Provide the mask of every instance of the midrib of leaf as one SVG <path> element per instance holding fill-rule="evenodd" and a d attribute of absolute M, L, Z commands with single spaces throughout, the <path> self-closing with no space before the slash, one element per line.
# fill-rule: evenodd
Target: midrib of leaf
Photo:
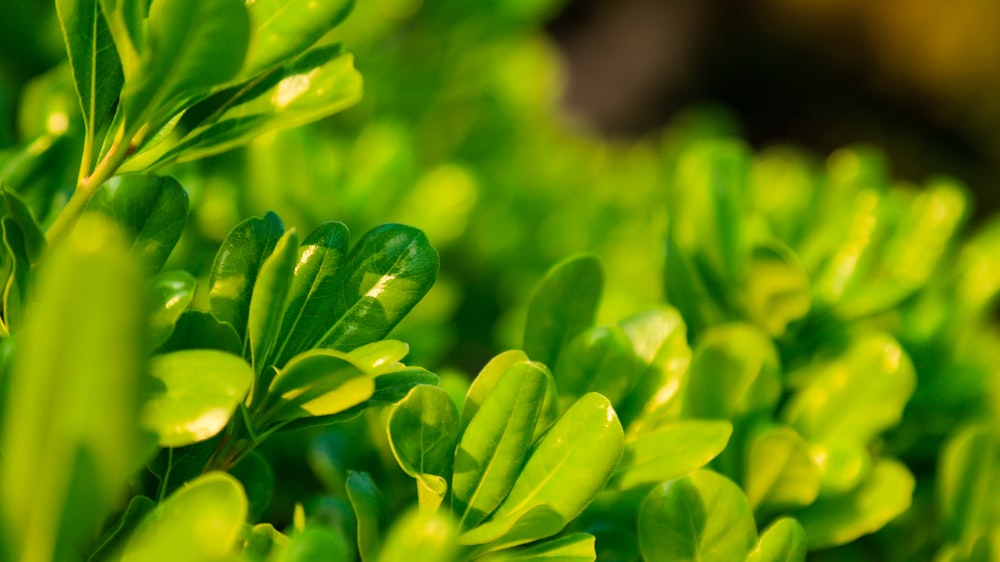
<path fill-rule="evenodd" d="M 307 304 L 309 303 L 321 282 L 321 276 L 318 272 L 311 283 L 308 291 L 302 305 L 297 312 L 291 325 L 282 342 L 280 347 L 274 356 L 276 361 L 281 361 L 288 344 L 294 331 L 302 317 Z M 330 252 L 328 248 L 324 253 L 322 260 L 316 271 L 320 272 L 323 270 Z M 279 336 L 283 331 L 283 325 L 279 330 Z M 314 342 L 307 344 L 307 347 L 311 347 Z M 339 273 L 335 270 L 334 274 Z"/>
<path fill-rule="evenodd" d="M 492 451 L 486 467 L 478 481 L 469 500 L 466 505 L 466 508 L 459 522 L 459 528 L 461 528 L 471 511 L 473 505 L 479 494 L 482 490 L 483 486 L 494 466 L 497 458 L 497 452 L 501 449 L 503 444 L 507 440 L 512 425 L 513 417 L 508 417 L 499 441 Z M 527 385 L 522 384 L 519 388 L 517 398 L 515 402 L 515 408 L 522 403 L 522 398 L 527 391 Z M 537 420 L 539 410 L 543 401 L 539 401 L 535 413 L 533 417 Z"/>
<path fill-rule="evenodd" d="M 509 514 L 518 514 L 526 504 L 527 504 L 537 495 L 539 490 L 543 488 L 556 474 L 559 470 L 567 461 L 570 456 L 580 447 L 580 443 L 578 442 L 567 450 L 565 455 L 562 456 L 552 468 L 547 471 L 548 473 L 530 492 L 520 503 L 510 509 Z"/>

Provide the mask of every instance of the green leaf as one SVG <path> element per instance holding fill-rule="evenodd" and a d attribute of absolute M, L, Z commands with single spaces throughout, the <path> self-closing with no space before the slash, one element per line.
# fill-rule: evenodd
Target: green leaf
<path fill-rule="evenodd" d="M 248 5 L 253 29 L 251 43 L 241 75 L 248 77 L 301 53 L 347 17 L 354 5 L 354 0 L 337 0 L 319 3 L 306 0 L 258 0 Z"/>
<path fill-rule="evenodd" d="M 273 352 L 291 286 L 292 278 L 298 252 L 298 237 L 294 229 L 290 229 L 280 238 L 271 254 L 262 263 L 255 281 L 250 302 L 248 320 L 248 339 L 255 373 L 260 373 L 271 365 L 270 358 Z"/>
<path fill-rule="evenodd" d="M 151 122 L 150 132 L 155 132 L 187 104 L 235 76 L 242 65 L 248 46 L 250 31 L 249 16 L 243 2 L 236 0 L 156 0 L 151 3 L 145 28 L 146 40 L 141 49 L 141 65 L 134 79 L 130 76 L 122 93 L 122 103 L 125 109 L 126 125 L 132 130 L 145 122 Z"/>
<path fill-rule="evenodd" d="M 739 487 L 731 481 L 711 471 L 700 470 L 684 478 L 667 482 L 653 489 L 642 503 L 639 513 L 639 527 L 640 549 L 646 561 L 696 562 L 730 562 L 745 559 L 756 544 L 756 529 L 751 509 Z"/>
<path fill-rule="evenodd" d="M 156 505 L 154 501 L 147 497 L 142 495 L 131 498 L 125 510 L 114 524 L 106 530 L 99 541 L 97 546 L 88 558 L 88 562 L 115 559 L 124 547 L 129 537 L 148 513 L 152 511 Z"/>
<path fill-rule="evenodd" d="M 299 250 L 286 310 L 281 325 L 278 350 L 275 354 L 275 364 L 281 367 L 290 358 L 307 349 L 323 332 L 330 321 L 326 313 L 330 306 L 329 295 L 338 290 L 339 274 L 348 250 L 348 229 L 340 222 L 327 222 L 315 229 L 303 242 Z"/>
<path fill-rule="evenodd" d="M 160 273 L 152 279 L 152 310 L 150 318 L 150 339 L 154 348 L 164 343 L 170 336 L 178 323 L 179 319 L 193 300 L 196 287 L 196 280 L 185 271 L 175 270 Z"/>
<path fill-rule="evenodd" d="M 320 527 L 307 527 L 306 529 L 293 533 L 288 542 L 281 550 L 280 555 L 276 557 L 276 562 L 313 562 L 317 560 L 350 560 L 350 550 L 343 536 L 339 533 Z"/>
<path fill-rule="evenodd" d="M 162 343 L 158 349 L 159 354 L 175 351 L 197 349 L 213 349 L 240 356 L 242 347 L 239 336 L 229 324 L 220 322 L 209 312 L 197 310 L 187 310 L 181 314 L 167 340 Z"/>
<path fill-rule="evenodd" d="M 776 521 L 768 527 L 761 536 L 756 547 L 747 558 L 745 562 L 805 562 L 807 553 L 806 534 L 802 526 L 794 519 L 786 517 Z"/>
<path fill-rule="evenodd" d="M 188 211 L 188 197 L 181 185 L 172 177 L 140 174 L 126 174 L 110 179 L 98 189 L 87 206 L 87 210 L 105 215 L 117 224 L 123 235 L 132 245 L 131 253 L 148 272 L 155 272 L 160 270 L 182 234 Z"/>
<path fill-rule="evenodd" d="M 2 191 L 5 208 L 4 214 L 15 222 L 20 228 L 24 237 L 26 252 L 31 264 L 37 264 L 46 250 L 46 241 L 45 234 L 28 205 L 18 194 L 4 187 Z"/>
<path fill-rule="evenodd" d="M 588 393 L 565 412 L 533 448 L 529 459 L 520 471 L 510 492 L 486 523 L 464 534 L 460 539 L 463 544 L 479 544 L 490 542 L 492 548 L 522 544 L 554 535 L 580 514 L 607 483 L 623 454 L 624 438 L 623 430 L 609 401 L 598 393 Z"/>
<path fill-rule="evenodd" d="M 810 309 L 812 300 L 811 289 L 808 274 L 792 250 L 777 242 L 754 248 L 748 264 L 748 268 L 744 307 L 747 317 L 771 335 L 777 337 L 784 335 L 788 324 L 805 316 Z"/>
<path fill-rule="evenodd" d="M 193 109 L 192 115 L 202 116 L 200 123 L 158 159 L 157 165 L 176 160 L 184 161 L 202 158 L 240 146 L 265 133 L 302 126 L 346 109 L 360 101 L 362 94 L 362 77 L 355 68 L 353 56 L 344 52 L 339 45 L 319 46 L 260 78 L 218 93 Z"/>
<path fill-rule="evenodd" d="M 257 522 L 264 515 L 272 500 L 275 488 L 275 476 L 269 462 L 258 451 L 251 451 L 228 471 L 239 480 L 245 491 L 248 501 L 248 520 Z"/>
<path fill-rule="evenodd" d="M 379 553 L 381 546 L 380 530 L 382 526 L 384 503 L 384 498 L 371 478 L 367 473 L 349 471 L 346 483 L 346 493 L 354 511 L 357 522 L 357 543 L 360 557 L 363 562 L 367 562 L 375 560 Z"/>
<path fill-rule="evenodd" d="M 812 375 L 810 384 L 794 396 L 783 413 L 783 418 L 812 443 L 836 442 L 852 440 L 862 444 L 867 443 L 883 431 L 897 424 L 916 385 L 916 377 L 912 363 L 903 349 L 890 335 L 879 333 L 871 333 L 855 339 L 843 356 L 816 370 Z"/>
<path fill-rule="evenodd" d="M 28 293 L 31 283 L 31 263 L 28 253 L 26 237 L 22 229 L 12 217 L 7 216 L 0 219 L 4 250 L 10 260 L 11 273 L 6 281 L 3 292 L 3 308 L 4 323 L 9 331 L 13 332 L 20 329 L 24 320 L 24 309 L 28 302 Z"/>
<path fill-rule="evenodd" d="M 973 425 L 962 428 L 949 438 L 942 450 L 938 484 L 945 521 L 945 528 L 949 541 L 957 544 L 964 538 L 986 530 L 991 523 L 993 500 L 1000 476 L 1000 447 L 996 434 L 985 425 Z"/>
<path fill-rule="evenodd" d="M 285 547 L 289 541 L 288 537 L 279 532 L 270 524 L 259 524 L 252 527 L 247 534 L 241 554 L 243 562 L 268 562 L 271 558 L 271 553 L 279 551 Z"/>
<path fill-rule="evenodd" d="M 642 484 L 663 482 L 684 476 L 704 466 L 725 449 L 733 430 L 732 423 L 725 421 L 681 420 L 666 425 L 627 442 L 622 460 L 616 469 L 612 485 L 621 489 L 628 489 Z"/>
<path fill-rule="evenodd" d="M 523 362 L 526 368 L 509 370 L 501 377 L 464 430 L 455 454 L 452 505 L 454 512 L 460 516 L 460 527 L 470 528 L 479 523 L 497 507 L 512 487 L 534 437 L 536 424 L 541 412 L 547 388 L 546 373 Z"/>
<path fill-rule="evenodd" d="M 322 347 L 346 351 L 384 338 L 420 300 L 432 286 L 436 278 L 439 265 L 438 255 L 421 231 L 411 227 L 395 224 L 385 224 L 370 230 L 353 248 L 344 265 L 344 273 L 338 284 L 338 290 L 330 298 L 329 318 L 335 319 L 316 344 Z"/>
<path fill-rule="evenodd" d="M 424 475 L 450 476 L 456 443 L 459 437 L 458 414 L 457 409 L 445 391 L 433 386 L 422 385 L 414 387 L 390 412 L 387 422 L 387 433 L 392 452 L 403 471 L 412 477 L 417 478 Z"/>
<path fill-rule="evenodd" d="M 753 436 L 749 443 L 744 482 L 744 488 L 750 504 L 755 509 L 781 510 L 806 506 L 815 500 L 820 490 L 821 470 L 811 456 L 809 445 L 794 429 L 786 426 L 773 426 L 765 429 Z"/>
<path fill-rule="evenodd" d="M 412 562 L 418 560 L 422 562 L 453 562 L 458 552 L 456 541 L 456 526 L 450 518 L 441 513 L 431 514 L 412 511 L 394 525 L 378 557 L 378 562 Z"/>
<path fill-rule="evenodd" d="M 356 348 L 348 353 L 353 362 L 370 374 L 376 376 L 405 368 L 401 361 L 409 352 L 409 345 L 399 340 L 381 340 Z"/>
<path fill-rule="evenodd" d="M 524 337 L 524 350 L 531 359 L 543 363 L 551 369 L 556 369 L 561 352 L 575 337 L 593 325 L 603 286 L 603 273 L 601 265 L 596 256 L 587 254 L 569 258 L 552 267 L 536 288 L 528 306 Z"/>
<path fill-rule="evenodd" d="M 188 350 L 174 352 L 154 357 L 151 363 L 151 373 L 163 386 L 163 390 L 151 397 L 144 407 L 143 424 L 158 435 L 160 445 L 164 447 L 179 447 L 205 440 L 214 436 L 226 426 L 237 407 L 244 399 L 253 379 L 252 369 L 242 358 L 215 350 Z"/>
<path fill-rule="evenodd" d="M 346 354 L 330 350 L 314 350 L 295 357 L 278 373 L 270 384 L 263 405 L 261 419 L 267 421 L 285 421 L 308 416 L 328 416 L 342 412 L 371 398 L 375 389 L 375 380 L 351 362 Z"/>
<path fill-rule="evenodd" d="M 462 408 L 460 426 L 462 433 L 488 396 L 492 393 L 497 383 L 504 374 L 516 364 L 528 362 L 528 356 L 521 350 L 510 350 L 501 353 L 491 359 L 476 376 L 469 387 Z"/>
<path fill-rule="evenodd" d="M 233 327 L 243 342 L 246 342 L 247 325 L 252 293 L 260 268 L 272 251 L 284 232 L 284 228 L 278 216 L 269 212 L 262 218 L 250 218 L 235 226 L 223 242 L 216 254 L 212 267 L 209 282 L 209 293 L 212 313 L 219 321 L 227 323 Z"/>
<path fill-rule="evenodd" d="M 537 560 L 553 562 L 592 562 L 596 560 L 594 536 L 586 533 L 575 533 L 546 541 L 522 548 L 502 551 L 482 558 L 483 562 L 510 562 L 533 561 Z"/>
<path fill-rule="evenodd" d="M 845 494 L 821 499 L 794 514 L 805 529 L 810 550 L 845 544 L 862 536 L 876 531 L 901 514 L 910 506 L 915 483 L 914 477 L 904 465 L 894 460 L 882 459 L 876 463 L 868 477 L 858 487 Z"/>
<path fill-rule="evenodd" d="M 98 0 L 57 0 L 55 4 L 67 50 L 75 85 L 89 138 L 93 138 L 108 119 L 123 83 L 121 63 L 106 21 Z"/>
<path fill-rule="evenodd" d="M 619 404 L 626 396 L 645 366 L 634 352 L 632 343 L 623 329 L 617 326 L 603 326 L 589 329 L 578 336 L 565 347 L 553 376 L 560 393 L 560 399 L 567 400 L 566 407 L 578 398 L 589 392 L 597 392 L 604 395 L 614 404 Z"/>
<path fill-rule="evenodd" d="M 703 333 L 695 350 L 690 369 L 684 407 L 685 415 L 692 417 L 733 419 L 768 410 L 777 403 L 782 387 L 777 353 L 770 339 L 755 327 L 741 324 L 731 324 L 713 328 Z"/>
<path fill-rule="evenodd" d="M 40 266 L 28 323 L 22 335 L 9 379 L 2 431 L 3 453 L 0 457 L 0 510 L 6 525 L 7 550 L 18 560 L 68 559 L 72 548 L 85 546 L 108 512 L 120 502 L 128 479 L 142 463 L 138 422 L 143 366 L 141 361 L 144 324 L 139 274 L 127 256 L 124 243 L 105 220 L 85 218 L 77 225 L 78 236 L 68 239 Z"/>
<path fill-rule="evenodd" d="M 213 472 L 199 477 L 167 498 L 147 516 L 130 540 L 122 558 L 122 562 L 164 562 L 182 560 L 193 562 L 212 562 L 224 560 L 235 550 L 247 516 L 247 499 L 239 482 L 234 477 L 222 472 Z"/>

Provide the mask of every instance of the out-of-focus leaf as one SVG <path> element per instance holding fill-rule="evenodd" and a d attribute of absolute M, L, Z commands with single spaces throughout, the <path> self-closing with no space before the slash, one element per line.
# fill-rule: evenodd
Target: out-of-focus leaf
<path fill-rule="evenodd" d="M 804 436 L 814 443 L 853 440 L 865 444 L 886 429 L 898 423 L 904 408 L 916 385 L 916 377 L 912 363 L 906 353 L 892 337 L 882 333 L 871 333 L 855 340 L 845 354 L 812 374 L 811 383 L 793 397 L 782 416 Z"/>
<path fill-rule="evenodd" d="M 756 544 L 756 529 L 751 509 L 739 487 L 728 479 L 713 472 L 700 470 L 684 478 L 664 483 L 651 491 L 641 505 L 639 513 L 639 537 L 642 554 L 645 560 L 684 562 L 688 561 L 709 562 L 730 562 L 745 559 Z"/>
<path fill-rule="evenodd" d="M 330 350 L 314 350 L 302 354 L 291 360 L 270 383 L 262 408 L 263 419 L 270 421 L 285 421 L 308 416 L 327 416 L 339 413 L 364 402 L 373 396 L 376 381 L 352 363 L 346 354 Z"/>
<path fill-rule="evenodd" d="M 821 499 L 794 514 L 805 529 L 810 550 L 844 544 L 864 535 L 875 532 L 907 509 L 910 505 L 915 483 L 914 477 L 905 466 L 896 461 L 883 459 L 875 464 L 869 477 L 856 488 L 845 494 Z"/>
<path fill-rule="evenodd" d="M 806 560 L 807 547 L 805 530 L 795 519 L 785 517 L 776 521 L 763 532 L 755 548 L 747 558 L 745 562 L 802 562 Z"/>
<path fill-rule="evenodd" d="M 714 418 L 736 418 L 757 412 L 766 411 L 774 406 L 778 399 L 782 388 L 777 354 L 770 339 L 756 328 L 740 323 L 713 328 L 702 335 L 695 349 L 688 376 L 688 383 L 684 406 L 685 414 L 693 417 Z"/>
<path fill-rule="evenodd" d="M 808 275 L 791 250 L 773 241 L 770 245 L 754 247 L 748 264 L 747 283 L 745 289 L 746 299 L 744 305 L 747 317 L 772 336 L 779 337 L 785 333 L 788 324 L 805 316 L 810 309 L 812 296 Z"/>
<path fill-rule="evenodd" d="M 744 488 L 750 504 L 755 510 L 761 507 L 782 509 L 801 507 L 809 504 L 815 500 L 820 490 L 821 470 L 811 457 L 808 443 L 794 430 L 786 426 L 775 426 L 763 430 L 751 438 L 748 448 L 748 456 L 744 480 Z"/>
<path fill-rule="evenodd" d="M 239 482 L 234 477 L 222 472 L 212 472 L 198 478 L 169 497 L 148 514 L 130 540 L 122 557 L 122 562 L 163 562 L 181 560 L 193 562 L 213 562 L 225 560 L 234 550 L 247 516 L 247 499 Z"/>
<path fill-rule="evenodd" d="M 30 284 L 31 266 L 25 234 L 19 225 L 12 217 L 7 216 L 0 219 L 0 226 L 2 230 L 3 248 L 10 263 L 11 271 L 3 288 L 3 319 L 7 329 L 13 332 L 20 329 L 24 321 L 25 307 L 28 303 L 28 295 Z"/>
<path fill-rule="evenodd" d="M 4 214 L 16 223 L 24 236 L 26 252 L 31 264 L 38 263 L 46 248 L 46 240 L 44 232 L 26 202 L 17 194 L 9 189 L 2 189 L 4 209 Z"/>
<path fill-rule="evenodd" d="M 137 174 L 127 174 L 112 178 L 99 188 L 87 206 L 88 211 L 100 213 L 112 219 L 132 246 L 131 253 L 148 272 L 156 272 L 162 267 L 182 234 L 188 210 L 188 197 L 181 185 L 172 177 Z"/>
<path fill-rule="evenodd" d="M 150 321 L 150 337 L 151 343 L 154 348 L 166 341 L 174 330 L 179 319 L 193 300 L 196 287 L 196 280 L 187 272 L 180 270 L 161 272 L 152 279 L 152 301 Z"/>
<path fill-rule="evenodd" d="M 437 276 L 439 261 L 438 255 L 421 231 L 404 225 L 384 224 L 371 230 L 354 246 L 343 266 L 344 273 L 337 285 L 338 290 L 329 297 L 331 305 L 328 318 L 334 319 L 315 344 L 324 347 L 347 351 L 385 337 L 420 300 L 432 286 Z"/>
<path fill-rule="evenodd" d="M 551 369 L 555 369 L 562 351 L 575 337 L 593 325 L 603 285 L 603 272 L 599 261 L 595 256 L 587 254 L 569 258 L 552 267 L 536 288 L 528 307 L 523 349 L 531 359 L 543 363 Z"/>
<path fill-rule="evenodd" d="M 376 561 L 381 545 L 381 534 L 384 498 L 368 474 L 349 471 L 346 483 L 346 491 L 357 520 L 357 545 L 362 562 Z"/>
<path fill-rule="evenodd" d="M 403 471 L 415 479 L 425 474 L 443 476 L 450 475 L 459 433 L 457 409 L 445 391 L 433 386 L 422 385 L 414 387 L 392 410 L 387 421 L 387 431 L 392 452 Z"/>
<path fill-rule="evenodd" d="M 479 558 L 485 562 L 524 562 L 537 560 L 555 562 L 593 562 L 596 558 L 594 536 L 586 533 L 574 533 L 565 536 L 531 545 L 523 548 L 506 550 L 484 556 Z"/>
<path fill-rule="evenodd" d="M 109 117 L 123 83 L 122 67 L 111 34 L 98 0 L 57 0 L 56 7 L 81 108 L 85 125 L 91 137 L 99 131 Z"/>
<path fill-rule="evenodd" d="M 71 549 L 86 545 L 96 527 L 121 498 L 126 482 L 141 463 L 138 421 L 141 392 L 144 318 L 138 273 L 126 254 L 125 244 L 105 220 L 85 217 L 76 227 L 81 236 L 66 240 L 40 268 L 30 315 L 9 375 L 0 460 L 0 505 L 5 523 L 8 553 L 20 560 L 68 559 Z"/>
<path fill-rule="evenodd" d="M 304 51 L 345 18 L 353 8 L 354 0 L 339 0 L 319 3 L 306 0 L 283 1 L 279 0 L 258 0 L 248 5 L 252 26 L 252 40 L 240 75 L 248 77 Z"/>
<path fill-rule="evenodd" d="M 275 364 L 280 367 L 292 357 L 303 351 L 322 334 L 330 320 L 326 312 L 331 308 L 330 296 L 336 289 L 344 258 L 348 250 L 348 229 L 341 222 L 327 222 L 315 229 L 302 243 L 300 248 L 279 338 L 279 348 L 275 353 Z"/>
<path fill-rule="evenodd" d="M 204 102 L 208 107 L 194 109 L 211 112 L 212 118 L 195 128 L 159 158 L 158 163 L 201 158 L 240 146 L 265 133 L 301 126 L 339 112 L 356 104 L 362 97 L 362 77 L 355 68 L 353 56 L 343 52 L 339 45 L 326 45 L 317 47 L 267 74 L 263 78 L 224 91 Z"/>
<path fill-rule="evenodd" d="M 291 534 L 290 539 L 283 547 L 276 558 L 276 562 L 313 562 L 317 560 L 350 560 L 350 550 L 347 543 L 342 535 L 331 530 L 319 527 L 309 527 Z"/>
<path fill-rule="evenodd" d="M 88 562 L 97 562 L 114 558 L 120 554 L 131 534 L 149 512 L 153 510 L 156 504 L 149 498 L 141 495 L 134 497 L 129 501 L 128 505 L 117 521 L 106 531 L 99 541 L 97 546 L 88 558 Z"/>
<path fill-rule="evenodd" d="M 219 321 L 209 312 L 197 310 L 187 310 L 180 315 L 169 336 L 160 346 L 158 352 L 163 353 L 174 351 L 197 349 L 212 349 L 226 352 L 237 356 L 241 355 L 242 345 L 239 337 L 231 325 Z"/>
<path fill-rule="evenodd" d="M 606 484 L 623 454 L 624 444 L 623 430 L 610 402 L 598 393 L 587 393 L 565 412 L 533 448 L 527 462 L 520 471 L 509 493 L 487 522 L 463 534 L 460 540 L 463 544 L 491 543 L 492 548 L 518 545 L 554 535 L 580 514 Z"/>
<path fill-rule="evenodd" d="M 616 326 L 590 328 L 578 336 L 566 346 L 561 355 L 558 367 L 553 373 L 562 400 L 566 400 L 566 408 L 578 398 L 589 392 L 597 392 L 604 395 L 614 404 L 621 403 L 642 371 L 644 366 L 633 350 L 633 344 L 622 328 Z"/>
<path fill-rule="evenodd" d="M 173 0 L 152 2 L 145 25 L 146 43 L 140 47 L 142 57 L 136 76 L 128 76 L 121 100 L 125 110 L 126 122 L 137 126 L 150 120 L 150 111 L 156 116 L 151 130 L 156 130 L 190 101 L 206 94 L 213 87 L 221 84 L 234 77 L 241 68 L 247 49 L 250 32 L 249 16 L 243 3 L 235 0 Z M 130 74 L 126 64 L 126 75 Z"/>
<path fill-rule="evenodd" d="M 248 518 L 250 522 L 257 521 L 263 516 L 271 502 L 275 487 L 275 475 L 268 461 L 258 451 L 251 451 L 228 471 L 239 480 L 245 491 L 248 501 Z"/>
<path fill-rule="evenodd" d="M 960 429 L 948 441 L 942 451 L 939 484 L 939 492 L 945 519 L 945 527 L 949 541 L 956 544 L 966 537 L 974 536 L 986 530 L 990 526 L 991 508 L 996 498 L 997 483 L 1000 479 L 1000 448 L 996 434 L 985 425 L 974 425 Z"/>
<path fill-rule="evenodd" d="M 732 424 L 728 421 L 683 420 L 670 423 L 626 442 L 624 455 L 616 470 L 612 485 L 621 489 L 627 489 L 641 484 L 668 481 L 684 476 L 704 466 L 714 458 L 726 447 L 733 430 Z"/>
<path fill-rule="evenodd" d="M 244 562 L 269 562 L 272 552 L 281 551 L 288 543 L 288 537 L 279 532 L 270 524 L 259 524 L 252 527 L 247 534 L 241 554 Z"/>
<path fill-rule="evenodd" d="M 546 373 L 537 368 L 509 369 L 498 381 L 464 430 L 455 455 L 454 465 L 452 507 L 460 519 L 459 526 L 470 529 L 485 519 L 501 502 L 514 485 L 519 470 L 531 445 L 547 389 Z"/>
<path fill-rule="evenodd" d="M 255 281 L 250 302 L 248 320 L 248 339 L 251 359 L 255 373 L 259 373 L 270 365 L 270 359 L 276 340 L 289 293 L 298 250 L 298 237 L 294 229 L 290 229 L 278 240 L 271 254 L 262 263 Z"/>
<path fill-rule="evenodd" d="M 269 212 L 262 218 L 250 218 L 235 226 L 225 239 L 217 252 L 212 266 L 209 284 L 209 291 L 212 313 L 219 321 L 227 323 L 234 328 L 242 341 L 246 343 L 247 325 L 252 292 L 261 266 L 271 253 L 284 232 L 284 228 L 278 216 Z"/>
<path fill-rule="evenodd" d="M 412 562 L 416 560 L 423 562 L 453 562 L 458 552 L 456 541 L 457 530 L 454 522 L 443 513 L 431 514 L 413 511 L 405 516 L 393 526 L 377 559 L 378 562 Z"/>
<path fill-rule="evenodd" d="M 162 447 L 180 447 L 211 438 L 224 428 L 249 389 L 253 378 L 252 369 L 242 358 L 216 350 L 189 350 L 174 352 L 154 357 L 151 363 L 151 374 L 163 384 L 163 390 L 150 398 L 144 409 L 143 424 L 158 435 Z"/>

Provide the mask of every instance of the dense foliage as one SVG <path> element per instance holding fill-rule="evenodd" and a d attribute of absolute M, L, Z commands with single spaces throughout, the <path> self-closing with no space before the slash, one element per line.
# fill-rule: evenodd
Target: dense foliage
<path fill-rule="evenodd" d="M 547 116 L 548 85 L 523 81 L 524 74 L 552 76 L 555 62 L 531 34 L 549 3 L 428 3 L 415 18 L 416 4 L 388 0 L 363 4 L 341 29 L 352 3 L 269 0 L 57 0 L 55 13 L 67 57 L 25 87 L 19 107 L 20 143 L 0 152 L 0 278 L 3 282 L 0 351 L 0 560 L 75 560 L 591 560 L 704 561 L 1000 559 L 1000 338 L 990 314 L 1000 286 L 1000 224 L 963 235 L 969 200 L 958 182 L 941 177 L 919 187 L 894 183 L 877 151 L 844 149 L 820 165 L 790 148 L 752 154 L 713 111 L 694 114 L 657 139 L 629 151 L 570 136 Z M 348 117 L 303 127 L 360 102 L 362 77 L 338 38 L 362 52 L 368 100 Z M 490 290 L 513 311 L 494 325 L 489 315 L 469 313 Z M 470 377 L 460 370 L 482 354 L 485 340 L 515 349 L 496 353 Z M 331 217 L 368 229 L 352 245 L 346 225 Z"/>

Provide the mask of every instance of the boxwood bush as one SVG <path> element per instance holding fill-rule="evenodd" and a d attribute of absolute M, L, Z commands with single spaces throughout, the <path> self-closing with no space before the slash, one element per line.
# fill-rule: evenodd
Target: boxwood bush
<path fill-rule="evenodd" d="M 893 181 L 878 151 L 858 146 L 841 150 L 820 165 L 791 148 L 754 153 L 711 121 L 692 120 L 636 151 L 620 151 L 531 126 L 538 92 L 503 81 L 496 115 L 469 126 L 465 139 L 426 124 L 461 81 L 406 66 L 407 54 L 450 48 L 440 35 L 414 32 L 372 56 L 375 95 L 397 123 L 380 122 L 378 103 L 336 132 L 300 128 L 360 102 L 362 77 L 337 38 L 352 3 L 266 0 L 56 0 L 66 60 L 26 86 L 20 106 L 21 143 L 0 153 L 0 280 L 0 559 L 16 561 L 577 560 L 715 561 L 1000 559 L 999 338 L 991 312 L 1000 284 L 1000 224 L 966 228 L 970 199 L 957 181 L 938 177 L 919 187 Z M 510 346 L 466 375 L 432 362 L 469 324 L 448 328 L 446 296 L 431 292 L 441 270 L 453 285 L 461 270 L 449 257 L 492 271 L 513 270 L 524 308 L 503 323 L 497 339 Z M 476 48 L 442 57 L 451 62 L 503 61 L 501 77 L 541 60 L 511 38 L 550 7 L 544 2 L 476 9 L 455 2 L 431 5 L 414 30 L 442 30 Z M 353 241 L 346 225 L 325 215 L 320 154 L 342 157 L 345 211 L 368 231 Z M 360 6 L 361 27 L 343 33 L 371 49 L 390 33 Z M 412 151 L 425 134 L 438 158 L 379 159 L 379 150 Z M 217 219 L 271 200 L 287 218 L 266 211 L 220 228 Z M 612 242 L 566 256 L 541 275 L 536 266 L 577 249 L 573 234 Z M 390 85 L 434 84 L 412 90 L 419 103 L 394 105 Z M 531 178 L 572 197 L 555 213 Z M 494 241 L 509 234 L 522 243 L 542 223 L 544 248 Z M 300 148 L 356 134 L 352 149 Z M 596 189 L 580 198 L 573 184 L 598 170 Z M 365 176 L 390 182 L 381 200 Z M 437 303 L 395 329 L 419 303 Z M 500 139 L 499 156 L 482 152 L 488 138 Z M 496 171 L 496 194 L 476 185 Z M 497 26 L 470 35 L 485 20 Z M 410 337 L 424 349 L 410 356 Z"/>

